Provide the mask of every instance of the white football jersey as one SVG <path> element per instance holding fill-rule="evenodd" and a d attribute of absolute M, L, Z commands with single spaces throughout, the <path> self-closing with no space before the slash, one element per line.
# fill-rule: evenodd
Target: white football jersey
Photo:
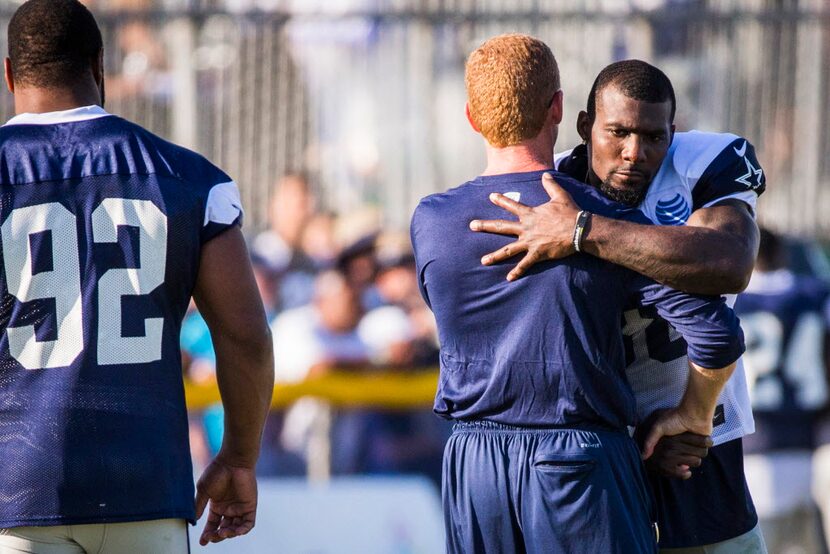
<path fill-rule="evenodd" d="M 692 131 L 676 134 L 662 165 L 651 184 L 640 209 L 653 223 L 663 225 L 684 225 L 694 210 L 714 205 L 728 198 L 734 198 L 746 202 L 754 215 L 757 198 L 765 188 L 764 174 L 748 141 L 736 135 Z M 647 309 L 636 309 L 626 312 L 622 323 L 628 364 L 626 371 L 637 400 L 639 419 L 643 419 L 655 410 L 677 406 L 685 391 L 689 372 L 685 342 L 675 330 L 654 312 Z M 754 423 L 743 364 L 739 359 L 736 369 L 720 396 L 714 420 L 713 441 L 718 445 L 754 432 Z M 586 148 L 582 146 L 556 156 L 555 168 L 583 180 L 587 170 Z M 730 306 L 734 305 L 736 295 L 727 295 L 727 301 Z"/>

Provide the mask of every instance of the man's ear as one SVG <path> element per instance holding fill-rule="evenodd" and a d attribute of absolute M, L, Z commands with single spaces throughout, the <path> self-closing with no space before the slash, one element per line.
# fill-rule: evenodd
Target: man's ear
<path fill-rule="evenodd" d="M 12 66 L 10 58 L 6 57 L 4 61 L 4 74 L 7 87 L 10 93 L 14 94 L 14 79 Z"/>
<path fill-rule="evenodd" d="M 96 57 L 92 61 L 91 67 L 93 74 L 94 79 L 99 88 L 104 78 L 104 51 L 102 47 Z"/>
<path fill-rule="evenodd" d="M 561 89 L 556 92 L 551 100 L 551 104 L 549 110 L 549 117 L 551 117 L 552 123 L 556 125 L 560 124 L 563 118 L 563 92 Z"/>
<path fill-rule="evenodd" d="M 468 122 L 475 132 L 480 134 L 480 129 L 474 120 L 471 114 L 470 109 L 469 103 L 465 103 L 465 112 Z"/>
<path fill-rule="evenodd" d="M 586 111 L 580 111 L 577 118 L 577 131 L 580 137 L 585 143 L 589 143 L 591 139 L 591 131 L 593 123 L 590 119 Z"/>

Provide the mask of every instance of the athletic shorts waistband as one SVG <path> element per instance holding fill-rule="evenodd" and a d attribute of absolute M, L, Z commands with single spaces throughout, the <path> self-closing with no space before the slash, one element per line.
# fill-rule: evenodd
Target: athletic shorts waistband
<path fill-rule="evenodd" d="M 474 432 L 509 432 L 532 433 L 567 432 L 578 432 L 611 433 L 629 436 L 627 429 L 618 429 L 597 425 L 587 425 L 581 424 L 577 427 L 571 426 L 543 426 L 533 427 L 512 425 L 485 420 L 454 420 L 453 433 Z"/>

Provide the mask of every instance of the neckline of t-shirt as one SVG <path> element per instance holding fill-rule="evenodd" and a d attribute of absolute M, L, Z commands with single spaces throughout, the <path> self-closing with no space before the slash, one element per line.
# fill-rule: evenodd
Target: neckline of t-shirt
<path fill-rule="evenodd" d="M 6 122 L 4 126 L 27 125 L 50 125 L 80 122 L 106 117 L 113 115 L 109 113 L 101 107 L 96 105 L 89 106 L 83 106 L 66 110 L 40 113 L 24 113 L 16 115 Z"/>
<path fill-rule="evenodd" d="M 490 175 L 479 175 L 470 182 L 476 185 L 486 185 L 512 183 L 529 182 L 537 182 L 541 185 L 541 179 L 545 172 L 556 173 L 555 169 L 546 169 L 533 171 Z"/>

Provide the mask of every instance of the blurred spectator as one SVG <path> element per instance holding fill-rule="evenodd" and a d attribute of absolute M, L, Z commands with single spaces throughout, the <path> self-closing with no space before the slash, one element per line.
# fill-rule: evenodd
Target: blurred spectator
<path fill-rule="evenodd" d="M 173 81 L 169 72 L 165 42 L 159 34 L 159 28 L 151 26 L 148 20 L 138 18 L 125 20 L 120 26 L 116 38 L 115 51 L 118 63 L 112 75 L 107 81 L 107 99 L 116 100 L 135 96 L 160 97 L 169 97 L 172 93 Z M 119 12 L 147 12 L 155 7 L 153 0 L 109 0 L 106 4 L 107 9 Z"/>
<path fill-rule="evenodd" d="M 384 303 L 375 284 L 375 278 L 379 269 L 375 252 L 375 242 L 378 236 L 378 232 L 373 232 L 348 245 L 340 252 L 336 264 L 338 270 L 342 272 L 349 284 L 358 293 L 363 309 L 368 310 L 384 305 Z"/>
<path fill-rule="evenodd" d="M 312 216 L 307 223 L 303 231 L 300 245 L 304 253 L 312 262 L 315 268 L 320 271 L 333 267 L 339 251 L 334 235 L 335 217 L 332 213 L 322 212 Z"/>
<path fill-rule="evenodd" d="M 269 228 L 256 236 L 252 241 L 251 248 L 252 253 L 270 267 L 273 272 L 280 275 L 278 309 L 283 310 L 305 305 L 311 299 L 314 277 L 317 269 L 313 260 L 306 255 L 301 247 L 301 241 L 305 227 L 314 215 L 315 201 L 306 178 L 299 174 L 290 174 L 281 178 L 274 186 L 269 208 Z"/>
<path fill-rule="evenodd" d="M 358 328 L 358 334 L 369 349 L 371 360 L 373 364 L 386 367 L 403 367 L 414 365 L 414 353 L 412 349 L 412 345 L 414 338 L 414 328 L 406 312 L 398 306 L 382 306 L 367 313 L 362 319 Z"/>
<path fill-rule="evenodd" d="M 746 336 L 747 351 L 744 355 L 757 431 L 744 438 L 746 475 L 757 509 L 766 543 L 770 552 L 819 552 L 821 539 L 815 507 L 811 500 L 812 455 L 815 430 L 820 410 L 826 408 L 828 401 L 826 374 L 827 335 L 830 328 L 830 291 L 825 283 L 813 278 L 794 274 L 788 267 L 786 242 L 772 232 L 762 229 L 760 247 L 755 270 L 747 289 L 738 299 L 736 305 Z"/>
<path fill-rule="evenodd" d="M 423 304 L 418 287 L 418 282 L 415 273 L 415 260 L 408 234 L 404 233 L 385 232 L 378 237 L 376 248 L 379 269 L 376 279 L 377 288 L 383 300 L 387 303 L 396 305 L 408 309 Z"/>
<path fill-rule="evenodd" d="M 192 300 L 187 313 L 183 321 L 180 337 L 180 343 L 185 362 L 183 366 L 189 379 L 198 383 L 215 380 L 215 355 L 209 330 L 205 321 L 202 316 L 196 308 L 195 304 Z"/>
<path fill-rule="evenodd" d="M 375 280 L 375 290 L 383 305 L 369 312 L 361 322 L 359 331 L 364 341 L 372 347 L 373 359 L 378 363 L 400 367 L 434 365 L 438 360 L 438 352 L 435 334 L 434 319 L 423 301 L 419 291 L 415 271 L 415 263 L 408 234 L 387 232 L 380 235 L 376 242 L 377 270 Z M 423 325 L 425 313 L 427 325 Z"/>
<path fill-rule="evenodd" d="M 422 473 L 440 484 L 442 450 L 449 433 L 449 426 L 446 421 L 438 419 L 429 410 L 415 411 L 356 410 L 342 416 L 336 429 L 340 436 L 335 439 L 341 444 L 348 441 L 361 447 L 352 460 L 353 466 L 341 469 L 364 473 Z M 404 309 L 395 305 L 378 307 L 365 315 L 359 324 L 358 334 L 367 345 L 374 364 L 386 370 L 393 369 L 404 371 L 437 364 L 438 352 L 432 340 L 418 336 L 417 327 Z"/>
<path fill-rule="evenodd" d="M 438 350 L 434 335 L 434 320 L 429 312 L 433 325 L 425 331 L 419 320 L 419 311 L 426 308 L 418 289 L 413 255 L 408 235 L 399 233 L 386 232 L 379 235 L 375 242 L 376 274 L 374 284 L 378 299 L 385 304 L 368 312 L 359 323 L 358 333 L 369 348 L 373 363 L 383 368 L 405 370 L 438 364 Z M 450 426 L 427 411 L 411 412 L 364 410 L 352 414 L 352 432 L 362 432 L 362 437 L 349 437 L 357 443 L 366 445 L 358 460 L 357 471 L 368 473 L 421 473 L 440 483 L 440 459 Z"/>
<path fill-rule="evenodd" d="M 400 412 L 396 411 L 362 411 L 354 413 L 353 418 L 360 416 L 360 427 L 355 426 L 362 434 L 357 444 L 364 445 L 359 454 L 356 472 L 371 474 L 388 474 L 417 473 L 432 479 L 436 486 L 440 486 L 442 451 L 451 431 L 451 426 L 447 421 L 439 419 L 429 411 Z M 339 436 L 335 437 L 335 446 L 352 438 L 339 427 Z"/>
<path fill-rule="evenodd" d="M 276 361 L 275 375 L 278 381 L 293 382 L 323 373 L 332 367 L 345 364 L 351 365 L 368 362 L 368 352 L 366 346 L 359 338 L 356 329 L 362 313 L 356 292 L 339 272 L 331 270 L 321 273 L 314 282 L 313 303 L 281 313 L 272 324 Z"/>
<path fill-rule="evenodd" d="M 311 376 L 321 375 L 334 368 L 368 364 L 369 352 L 367 345 L 358 336 L 357 328 L 362 312 L 357 294 L 341 273 L 329 270 L 320 274 L 314 284 L 313 301 L 310 305 L 285 311 L 276 318 L 272 325 L 276 365 L 275 374 L 277 381 L 296 382 Z M 307 456 L 313 430 L 320 427 L 320 420 L 330 418 L 330 413 L 325 404 L 317 400 L 301 399 L 288 410 L 282 435 L 282 442 L 285 448 L 302 456 Z"/>
<path fill-rule="evenodd" d="M 315 201 L 305 177 L 299 174 L 288 174 L 277 181 L 273 188 L 269 208 L 269 228 L 256 236 L 252 243 L 252 252 L 266 261 L 274 268 L 281 271 L 308 267 L 308 262 L 300 249 L 300 241 L 304 227 L 314 213 Z"/>

